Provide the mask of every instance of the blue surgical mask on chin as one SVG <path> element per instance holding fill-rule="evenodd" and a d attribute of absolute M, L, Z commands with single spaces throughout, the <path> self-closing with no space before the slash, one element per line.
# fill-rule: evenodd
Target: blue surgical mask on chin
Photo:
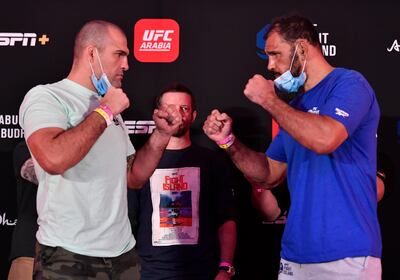
<path fill-rule="evenodd" d="M 303 67 L 302 72 L 298 77 L 294 77 L 291 72 L 291 69 L 294 61 L 294 57 L 295 57 L 298 45 L 296 45 L 295 51 L 292 58 L 291 64 L 289 69 L 273 81 L 277 89 L 282 92 L 290 93 L 294 93 L 298 91 L 301 86 L 303 86 L 306 80 L 306 75 L 304 71 L 304 69 L 306 64 L 306 60 L 304 63 Z"/>
<path fill-rule="evenodd" d="M 99 80 L 97 78 L 94 72 L 93 67 L 90 61 L 89 62 L 91 69 L 92 73 L 91 78 L 91 80 L 98 93 L 101 97 L 105 97 L 104 96 L 110 87 L 112 86 L 108 79 L 106 74 L 104 72 L 102 65 L 97 49 L 95 49 L 98 61 L 99 61 L 100 66 L 102 73 L 102 74 Z"/>

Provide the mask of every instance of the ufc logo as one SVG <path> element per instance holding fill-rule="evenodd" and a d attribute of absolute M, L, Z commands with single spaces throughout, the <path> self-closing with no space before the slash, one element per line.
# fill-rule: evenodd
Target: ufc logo
<path fill-rule="evenodd" d="M 172 41 L 172 38 L 169 36 L 174 33 L 174 30 L 145 30 L 143 36 L 143 41 L 159 41 L 160 38 L 162 38 L 162 41 Z"/>
<path fill-rule="evenodd" d="M 179 25 L 174 19 L 141 19 L 135 24 L 134 31 L 134 56 L 138 61 L 146 63 L 151 62 L 158 62 L 169 63 L 174 61 L 179 57 L 180 42 L 179 44 L 180 32 Z"/>
<path fill-rule="evenodd" d="M 37 37 L 36 33 L 0 33 L 0 46 L 15 46 L 16 42 L 21 42 L 22 46 L 28 46 L 28 42 L 31 46 L 35 46 L 36 42 L 36 37 Z"/>

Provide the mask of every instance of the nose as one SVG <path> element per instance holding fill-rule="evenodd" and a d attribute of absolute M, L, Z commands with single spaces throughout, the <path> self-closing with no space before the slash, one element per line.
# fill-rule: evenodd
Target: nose
<path fill-rule="evenodd" d="M 267 68 L 268 70 L 273 72 L 275 69 L 275 64 L 272 58 L 270 56 L 268 59 Z"/>
<path fill-rule="evenodd" d="M 124 56 L 122 60 L 122 62 L 121 67 L 123 71 L 127 71 L 129 68 L 128 60 L 128 56 Z"/>

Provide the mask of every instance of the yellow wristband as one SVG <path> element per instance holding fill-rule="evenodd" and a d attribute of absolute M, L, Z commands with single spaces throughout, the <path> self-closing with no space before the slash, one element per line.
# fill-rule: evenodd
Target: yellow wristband
<path fill-rule="evenodd" d="M 106 122 L 107 126 L 109 126 L 112 122 L 110 118 L 109 119 L 109 115 L 102 109 L 103 108 L 97 107 L 94 111 L 101 115 L 104 119 Z"/>
<path fill-rule="evenodd" d="M 227 149 L 234 144 L 235 138 L 235 137 L 232 133 L 229 137 L 229 139 L 227 140 L 228 141 L 222 144 L 219 144 L 218 146 L 223 149 Z"/>

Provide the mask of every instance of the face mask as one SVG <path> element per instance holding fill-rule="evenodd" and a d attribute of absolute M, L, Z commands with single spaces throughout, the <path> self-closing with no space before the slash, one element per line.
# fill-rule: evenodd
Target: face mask
<path fill-rule="evenodd" d="M 306 79 L 306 75 L 304 71 L 305 65 L 306 65 L 306 61 L 305 61 L 303 66 L 302 73 L 297 77 L 293 77 L 291 70 L 294 60 L 294 58 L 297 53 L 296 53 L 298 45 L 296 45 L 295 51 L 293 55 L 289 70 L 288 70 L 274 80 L 274 83 L 278 90 L 283 92 L 290 93 L 294 93 L 298 91 L 300 87 L 304 85 Z"/>
<path fill-rule="evenodd" d="M 99 80 L 97 78 L 94 72 L 93 67 L 90 61 L 89 62 L 92 73 L 91 78 L 91 80 L 99 95 L 102 97 L 106 94 L 107 90 L 112 86 L 104 72 L 102 65 L 97 49 L 95 49 L 97 57 L 102 73 L 102 74 Z"/>

